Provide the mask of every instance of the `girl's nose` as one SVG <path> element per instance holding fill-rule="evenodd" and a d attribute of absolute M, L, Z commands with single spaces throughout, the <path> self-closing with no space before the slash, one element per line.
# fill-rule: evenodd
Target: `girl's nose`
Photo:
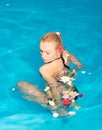
<path fill-rule="evenodd" d="M 47 53 L 43 52 L 41 53 L 42 57 L 45 57 L 47 55 L 45 54 Z"/>

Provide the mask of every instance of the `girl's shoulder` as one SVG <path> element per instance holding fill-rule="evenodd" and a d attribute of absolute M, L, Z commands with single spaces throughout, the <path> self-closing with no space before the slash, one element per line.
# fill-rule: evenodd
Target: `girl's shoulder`
<path fill-rule="evenodd" d="M 51 66 L 49 64 L 45 64 L 39 68 L 40 73 L 43 75 L 51 75 L 53 70 Z"/>

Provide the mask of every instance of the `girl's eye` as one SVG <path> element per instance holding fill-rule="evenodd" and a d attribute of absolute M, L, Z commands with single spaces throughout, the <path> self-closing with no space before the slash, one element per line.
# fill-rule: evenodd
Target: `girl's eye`
<path fill-rule="evenodd" d="M 47 55 L 50 55 L 50 53 L 46 52 Z"/>
<path fill-rule="evenodd" d="M 41 55 L 42 54 L 45 53 L 46 55 L 50 55 L 50 53 L 49 52 L 40 50 Z"/>
<path fill-rule="evenodd" d="M 43 52 L 44 51 L 40 51 L 41 55 Z"/>

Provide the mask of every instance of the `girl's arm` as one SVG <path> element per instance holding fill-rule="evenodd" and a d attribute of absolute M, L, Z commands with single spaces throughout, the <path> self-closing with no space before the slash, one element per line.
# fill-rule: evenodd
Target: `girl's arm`
<path fill-rule="evenodd" d="M 66 65 L 70 65 L 70 63 L 72 63 L 76 66 L 75 69 L 77 70 L 83 67 L 82 63 L 73 55 L 66 50 L 64 50 L 63 53 L 63 57 Z"/>
<path fill-rule="evenodd" d="M 57 106 L 60 102 L 61 104 L 61 99 L 60 101 L 61 97 L 61 96 L 58 90 L 59 83 L 58 85 L 58 83 L 54 77 L 55 76 L 52 76 L 47 67 L 43 66 L 40 68 L 40 72 L 44 79 L 48 84 L 51 89 L 53 96 L 53 97 L 55 100 Z"/>

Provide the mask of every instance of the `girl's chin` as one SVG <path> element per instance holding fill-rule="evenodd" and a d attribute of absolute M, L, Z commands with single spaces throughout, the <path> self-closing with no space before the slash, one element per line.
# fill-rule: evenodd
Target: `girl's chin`
<path fill-rule="evenodd" d="M 49 63 L 49 61 L 44 61 L 45 63 Z"/>
<path fill-rule="evenodd" d="M 43 62 L 48 63 L 50 63 L 52 61 L 44 60 L 43 61 Z"/>
<path fill-rule="evenodd" d="M 42 58 L 43 62 L 47 63 L 48 62 L 50 61 Z"/>

